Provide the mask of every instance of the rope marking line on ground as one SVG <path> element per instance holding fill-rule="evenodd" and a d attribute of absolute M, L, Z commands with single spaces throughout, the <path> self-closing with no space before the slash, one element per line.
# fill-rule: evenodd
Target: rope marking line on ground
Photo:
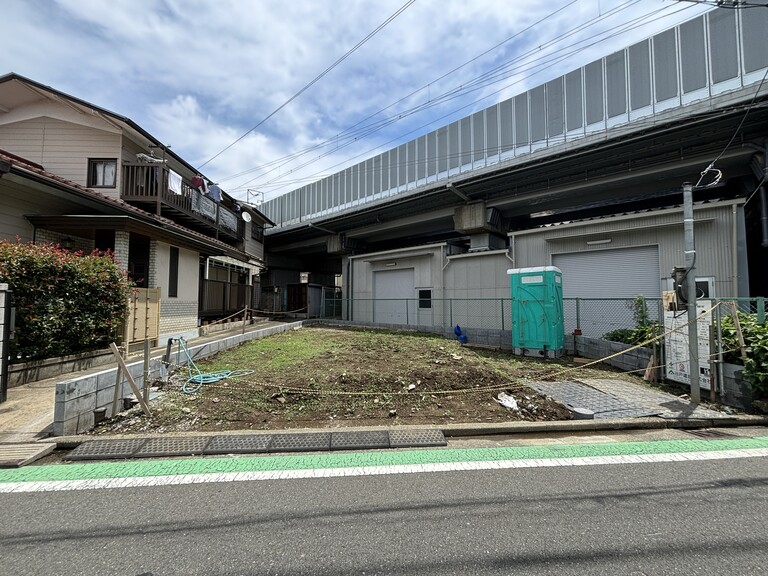
<path fill-rule="evenodd" d="M 223 379 L 239 380 L 262 388 L 277 390 L 283 393 L 312 396 L 401 396 L 467 394 L 492 392 L 505 390 L 510 387 L 511 383 L 450 390 L 437 390 L 423 391 L 416 393 L 404 390 L 390 391 L 356 391 L 334 390 L 318 390 L 310 388 L 264 383 L 246 379 L 242 377 L 252 374 L 253 370 L 222 371 L 213 373 L 202 373 L 192 359 L 187 348 L 184 348 L 189 362 L 198 372 L 198 376 L 190 376 L 181 389 L 186 394 L 194 394 L 198 392 L 204 383 L 208 388 L 244 391 L 254 391 L 251 387 L 216 386 L 212 385 Z M 676 328 L 662 333 L 645 341 L 626 349 L 582 365 L 572 367 L 539 376 L 541 380 L 550 380 L 585 369 L 658 341 L 671 334 L 681 332 L 691 322 L 686 322 Z M 696 317 L 696 321 L 712 313 L 721 303 L 719 302 Z M 195 388 L 185 386 L 190 382 L 198 384 Z M 225 401 L 239 404 L 246 403 L 228 399 Z M 659 365 L 653 368 L 658 368 L 665 365 Z M 624 371 L 628 373 L 639 371 Z"/>

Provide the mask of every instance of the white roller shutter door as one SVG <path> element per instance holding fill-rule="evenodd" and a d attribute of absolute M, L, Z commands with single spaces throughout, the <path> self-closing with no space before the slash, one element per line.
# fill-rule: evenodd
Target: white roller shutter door
<path fill-rule="evenodd" d="M 564 303 L 564 322 L 566 335 L 578 327 L 585 337 L 600 338 L 606 333 L 619 328 L 635 328 L 631 302 L 638 294 L 657 299 L 661 293 L 658 246 L 646 246 L 553 255 L 552 263 L 562 271 Z M 649 305 L 649 312 L 654 318 L 657 307 Z M 576 298 L 583 299 L 580 303 L 577 310 Z"/>
<path fill-rule="evenodd" d="M 660 282 L 659 253 L 657 245 L 552 255 L 552 263 L 562 271 L 563 283 L 563 294 L 565 298 L 631 298 L 641 294 L 647 297 L 659 298 L 661 294 Z"/>

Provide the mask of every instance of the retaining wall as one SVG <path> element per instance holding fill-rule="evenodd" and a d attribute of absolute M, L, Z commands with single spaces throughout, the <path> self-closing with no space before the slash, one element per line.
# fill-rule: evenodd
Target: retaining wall
<path fill-rule="evenodd" d="M 95 411 L 104 409 L 106 418 L 112 417 L 112 406 L 115 393 L 117 368 L 115 367 L 100 372 L 86 375 L 57 383 L 55 395 L 53 436 L 78 434 L 92 429 L 95 422 Z M 293 329 L 302 326 L 302 321 L 250 331 L 197 345 L 191 345 L 189 349 L 194 359 L 203 358 L 250 341 Z M 160 353 L 151 358 L 149 376 L 152 381 L 166 376 L 166 368 Z M 144 362 L 141 360 L 128 364 L 128 368 L 138 387 L 143 387 L 143 378 Z M 124 379 L 120 385 L 119 398 L 130 396 L 132 392 L 128 383 Z M 122 409 L 122 401 L 117 409 Z"/>

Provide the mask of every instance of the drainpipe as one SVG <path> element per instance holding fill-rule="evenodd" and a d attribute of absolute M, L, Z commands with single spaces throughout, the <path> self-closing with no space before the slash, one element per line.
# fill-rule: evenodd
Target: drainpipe
<path fill-rule="evenodd" d="M 733 222 L 732 223 L 732 292 L 734 297 L 739 297 L 739 277 L 738 254 L 738 207 L 733 204 L 732 209 Z"/>
<path fill-rule="evenodd" d="M 762 246 L 768 248 L 768 194 L 764 186 L 760 186 L 760 205 L 762 237 Z"/>

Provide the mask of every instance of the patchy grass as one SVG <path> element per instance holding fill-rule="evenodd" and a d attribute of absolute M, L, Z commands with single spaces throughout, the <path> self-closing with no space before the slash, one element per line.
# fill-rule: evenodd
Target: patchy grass
<path fill-rule="evenodd" d="M 503 351 L 464 347 L 454 341 L 428 334 L 312 327 L 295 330 L 248 343 L 199 363 L 200 370 L 205 373 L 233 370 L 252 370 L 250 375 L 202 385 L 197 393 L 185 394 L 180 390 L 188 375 L 185 368 L 161 387 L 165 394 L 152 404 L 153 415 L 149 419 L 136 409 L 101 424 L 94 433 L 124 433 L 154 431 L 252 429 L 317 428 L 347 426 L 497 422 L 516 420 L 559 420 L 571 418 L 567 409 L 527 387 L 526 382 L 543 378 L 567 367 L 567 359 L 544 361 L 517 357 Z M 511 411 L 498 404 L 494 398 L 503 391 L 514 396 L 519 404 L 520 411 Z M 602 370 L 586 369 L 579 373 L 585 377 L 605 376 Z"/>

